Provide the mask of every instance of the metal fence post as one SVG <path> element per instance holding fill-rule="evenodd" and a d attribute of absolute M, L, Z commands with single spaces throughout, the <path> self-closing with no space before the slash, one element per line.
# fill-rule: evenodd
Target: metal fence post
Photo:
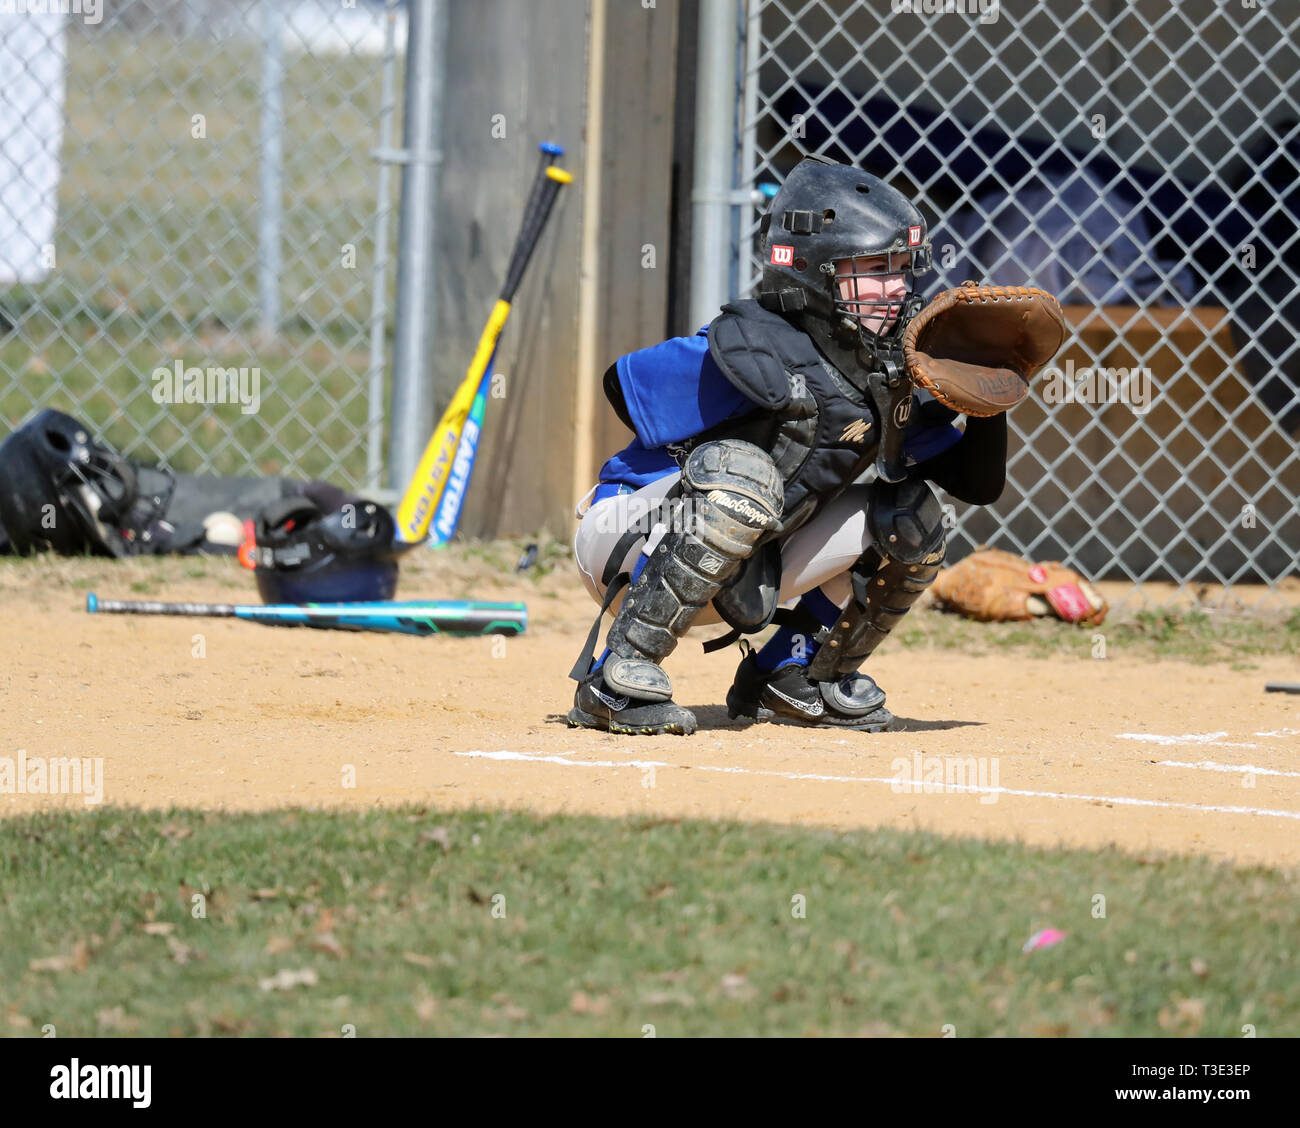
<path fill-rule="evenodd" d="M 367 458 L 366 485 L 371 491 L 381 487 L 382 463 L 384 352 L 387 310 L 387 282 L 391 165 L 388 152 L 391 148 L 395 87 L 395 29 L 397 0 L 387 0 L 379 124 L 380 149 L 375 155 L 378 164 L 374 229 L 374 259 L 372 270 L 366 454 Z"/>
<path fill-rule="evenodd" d="M 263 61 L 260 124 L 260 197 L 258 248 L 258 283 L 261 324 L 264 334 L 278 333 L 281 319 L 280 281 L 282 268 L 281 248 L 284 114 L 283 107 L 284 58 L 281 0 L 261 0 L 261 29 Z"/>
<path fill-rule="evenodd" d="M 730 296 L 731 256 L 731 225 L 735 147 L 735 66 L 739 32 L 735 0 L 700 0 L 699 44 L 695 140 L 695 183 L 692 195 L 691 327 L 696 328 L 711 321 Z"/>
<path fill-rule="evenodd" d="M 441 0 L 412 0 L 409 11 L 404 126 L 404 164 L 399 224 L 397 289 L 390 461 L 390 485 L 400 492 L 414 472 L 433 426 L 433 396 L 431 362 L 435 312 L 434 257 L 435 216 L 441 134 L 443 65 L 446 37 L 445 10 Z"/>

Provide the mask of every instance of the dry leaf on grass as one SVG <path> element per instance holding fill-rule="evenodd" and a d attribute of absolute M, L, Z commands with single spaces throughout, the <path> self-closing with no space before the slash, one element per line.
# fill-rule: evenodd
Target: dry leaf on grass
<path fill-rule="evenodd" d="M 89 947 L 85 941 L 79 941 L 74 947 L 73 952 L 68 955 L 59 955 L 35 959 L 29 962 L 29 971 L 52 972 L 58 973 L 68 971 L 82 972 L 88 964 L 90 954 Z"/>
<path fill-rule="evenodd" d="M 1205 1017 L 1206 1005 L 1203 999 L 1193 999 L 1177 998 L 1158 1012 L 1157 1019 L 1159 1026 L 1163 1029 L 1181 1034 L 1194 1035 L 1200 1032 Z"/>
<path fill-rule="evenodd" d="M 268 992 L 274 990 L 289 990 L 301 986 L 313 986 L 317 984 L 319 978 L 315 970 L 310 968 L 303 969 L 280 969 L 273 976 L 259 979 L 258 984 L 261 991 Z"/>
<path fill-rule="evenodd" d="M 451 850 L 451 839 L 449 831 L 444 827 L 440 826 L 428 831 L 422 832 L 419 836 L 420 842 L 433 842 L 440 846 L 444 854 Z"/>
<path fill-rule="evenodd" d="M 592 998 L 583 991 L 579 990 L 572 993 L 570 1003 L 570 1009 L 573 1013 L 583 1015 L 603 1015 L 608 1010 L 608 998 L 603 996 Z"/>
<path fill-rule="evenodd" d="M 652 992 L 641 996 L 641 1002 L 648 1006 L 671 1005 L 678 1005 L 689 1007 L 694 1006 L 694 998 L 688 995 L 675 993 L 661 992 Z"/>
<path fill-rule="evenodd" d="M 415 1010 L 418 1019 L 426 1023 L 431 1020 L 437 1009 L 437 1000 L 422 986 L 416 996 Z"/>
<path fill-rule="evenodd" d="M 174 932 L 176 927 L 174 923 L 166 922 L 147 922 L 141 925 L 142 930 L 146 935 L 157 936 L 167 936 Z"/>
<path fill-rule="evenodd" d="M 172 936 L 167 936 L 166 942 L 174 962 L 181 966 L 185 966 L 197 957 L 194 949 Z"/>
<path fill-rule="evenodd" d="M 332 932 L 319 933 L 308 945 L 313 950 L 327 954 L 335 958 L 342 958 L 347 954 Z"/>
<path fill-rule="evenodd" d="M 720 985 L 723 992 L 728 998 L 742 1000 L 752 999 L 757 994 L 756 989 L 752 986 L 744 975 L 734 973 L 730 973 L 723 976 L 720 981 Z"/>

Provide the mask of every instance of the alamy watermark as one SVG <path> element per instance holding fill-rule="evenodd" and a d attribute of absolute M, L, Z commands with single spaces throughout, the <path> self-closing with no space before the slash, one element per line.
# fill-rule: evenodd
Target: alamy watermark
<path fill-rule="evenodd" d="M 261 370 L 257 367 L 230 368 L 210 366 L 205 369 L 197 366 L 187 367 L 182 359 L 177 359 L 172 368 L 160 367 L 154 369 L 151 375 L 154 384 L 151 395 L 155 403 L 162 404 L 192 403 L 209 405 L 216 404 L 239 404 L 242 415 L 255 414 L 260 408 Z"/>
<path fill-rule="evenodd" d="M 25 749 L 19 749 L 16 757 L 0 756 L 0 794 L 81 795 L 86 806 L 98 805 L 103 799 L 103 771 L 104 761 L 102 757 L 50 757 L 28 756 Z"/>
<path fill-rule="evenodd" d="M 977 793 L 981 804 L 991 804 L 997 802 L 999 794 L 999 761 L 997 757 L 926 755 L 918 751 L 910 757 L 896 757 L 891 762 L 891 790 L 898 794 L 928 794 Z"/>
<path fill-rule="evenodd" d="M 103 19 L 103 0 L 0 0 L 0 15 L 30 15 L 34 16 L 57 15 L 72 15 L 79 16 L 84 24 L 97 26 Z"/>
<path fill-rule="evenodd" d="M 1068 404 L 1103 405 L 1124 404 L 1138 415 L 1143 415 L 1151 408 L 1154 398 L 1154 382 L 1150 368 L 1127 367 L 1111 368 L 1095 366 L 1076 369 L 1073 359 L 1067 359 L 1064 370 L 1054 365 L 1043 369 L 1043 400 L 1050 405 Z"/>
<path fill-rule="evenodd" d="M 991 24 L 996 22 L 1000 13 L 1000 0 L 891 0 L 891 11 L 896 14 L 909 14 L 933 16 L 953 14 L 957 14 L 977 17 L 980 23 Z"/>

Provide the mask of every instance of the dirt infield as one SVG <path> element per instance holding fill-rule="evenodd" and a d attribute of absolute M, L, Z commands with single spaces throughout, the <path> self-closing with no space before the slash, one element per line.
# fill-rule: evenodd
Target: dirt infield
<path fill-rule="evenodd" d="M 528 634 L 516 639 L 429 639 L 268 628 L 229 621 L 86 616 L 83 595 L 178 599 L 248 599 L 252 586 L 231 562 L 51 562 L 8 566 L 0 584 L 2 758 L 102 757 L 104 803 L 250 810 L 288 805 L 369 807 L 415 801 L 445 808 L 502 806 L 543 812 L 734 818 L 843 828 L 889 826 L 1053 844 L 1196 853 L 1237 861 L 1290 866 L 1300 862 L 1300 697 L 1262 693 L 1265 681 L 1300 679 L 1294 660 L 1259 657 L 1251 667 L 1141 658 L 1118 651 L 1094 660 L 1082 638 L 1077 654 L 1044 659 L 886 644 L 869 668 L 889 693 L 900 730 L 871 736 L 733 723 L 721 705 L 738 657 L 734 650 L 707 657 L 689 639 L 669 661 L 680 702 L 697 710 L 702 729 L 695 737 L 625 738 L 568 729 L 563 720 L 573 689 L 566 676 L 594 610 L 566 568 L 532 582 L 464 560 L 432 555 L 404 573 L 402 597 L 527 599 L 531 618 Z M 86 795 L 3 794 L 0 813 L 85 804 Z"/>

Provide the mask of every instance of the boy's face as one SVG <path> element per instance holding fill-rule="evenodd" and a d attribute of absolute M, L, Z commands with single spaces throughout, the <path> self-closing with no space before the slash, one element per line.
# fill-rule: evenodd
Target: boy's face
<path fill-rule="evenodd" d="M 898 318 L 908 293 L 908 284 L 904 273 L 911 265 L 910 255 L 894 255 L 893 272 L 883 273 L 891 268 L 887 255 L 877 255 L 840 260 L 835 263 L 837 284 L 841 301 L 847 303 L 850 315 L 856 317 L 864 329 L 873 334 L 879 334 L 890 328 Z"/>

